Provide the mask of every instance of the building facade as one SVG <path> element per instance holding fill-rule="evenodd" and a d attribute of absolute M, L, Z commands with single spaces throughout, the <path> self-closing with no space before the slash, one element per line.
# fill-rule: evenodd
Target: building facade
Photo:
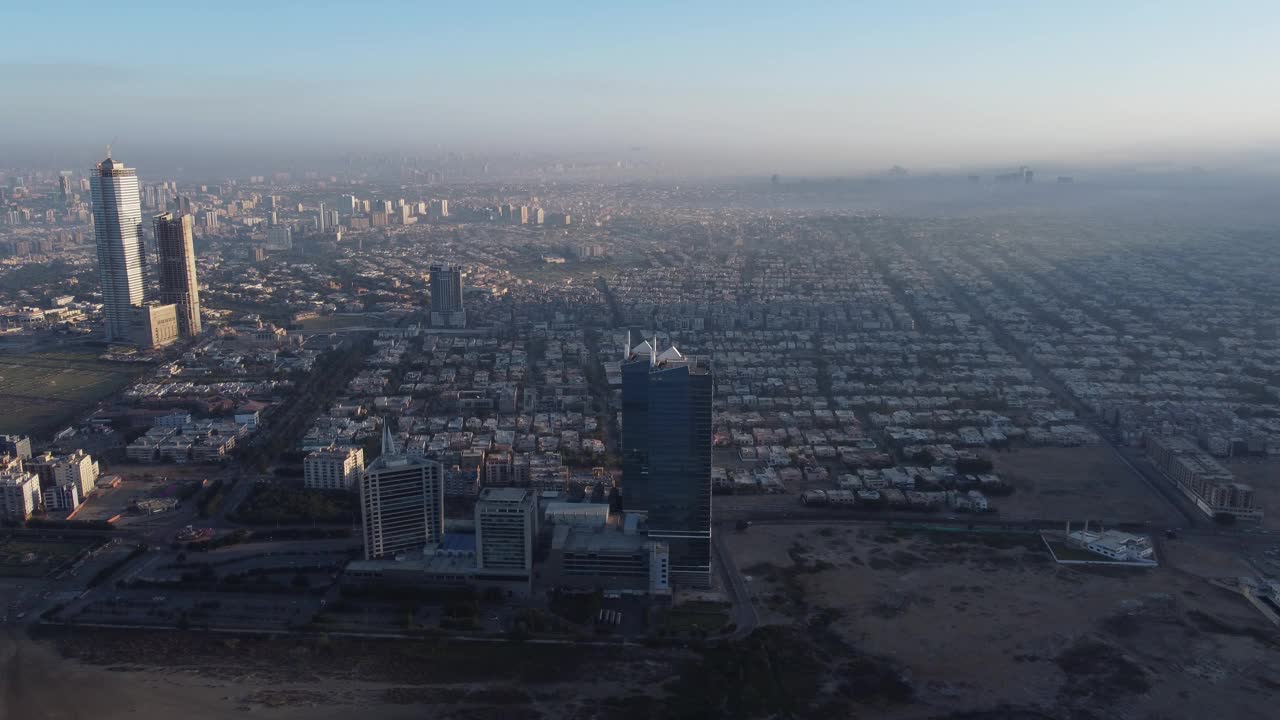
<path fill-rule="evenodd" d="M 103 300 L 106 337 L 109 342 L 130 342 L 133 337 L 131 330 L 132 308 L 144 302 L 147 270 L 137 176 L 135 170 L 109 157 L 93 169 L 90 179 L 96 249 Z"/>
<path fill-rule="evenodd" d="M 537 533 L 537 502 L 533 493 L 523 488 L 485 488 L 480 492 L 475 508 L 476 543 L 478 567 L 482 569 L 522 570 L 527 573 L 532 572 L 534 543 Z"/>
<path fill-rule="evenodd" d="M 189 215 L 177 215 L 167 212 L 154 216 L 153 223 L 158 253 L 159 302 L 176 305 L 179 332 L 184 337 L 194 337 L 202 332 L 199 295 L 193 244 L 193 218 Z"/>
<path fill-rule="evenodd" d="M 177 340 L 180 334 L 177 306 L 171 304 L 148 303 L 131 308 L 132 332 L 133 342 L 143 348 L 158 348 L 171 344 Z"/>
<path fill-rule="evenodd" d="M 644 342 L 631 349 L 623 366 L 623 503 L 626 510 L 645 513 L 649 537 L 670 546 L 671 579 L 675 584 L 701 587 L 710 584 L 712 413 L 714 382 L 708 357 L 683 356 L 674 346 L 659 352 L 653 343 Z"/>

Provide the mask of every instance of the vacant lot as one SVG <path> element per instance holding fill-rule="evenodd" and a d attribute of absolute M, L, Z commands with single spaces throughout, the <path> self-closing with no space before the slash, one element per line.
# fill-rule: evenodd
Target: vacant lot
<path fill-rule="evenodd" d="M 1137 477 L 1107 447 L 1084 447 L 1080 448 L 1032 448 L 992 454 L 996 472 L 1013 485 L 1015 490 L 1011 496 L 994 498 L 991 505 L 999 509 L 1001 518 L 1060 520 L 1099 520 L 1107 523 L 1126 522 L 1173 523 L 1180 516 Z"/>
<path fill-rule="evenodd" d="M 63 425 L 101 400 L 120 390 L 143 370 L 143 366 L 98 360 L 94 351 L 79 352 L 8 354 L 0 355 L 0 403 L 6 410 L 0 417 L 0 433 L 44 433 Z"/>
<path fill-rule="evenodd" d="M 73 560 L 82 552 L 96 545 L 98 541 L 82 540 L 70 540 L 48 541 L 26 539 L 0 538 L 0 576 L 39 578 Z"/>
<path fill-rule="evenodd" d="M 1037 537 L 954 534 L 898 534 L 872 526 L 759 525 L 729 538 L 731 550 L 749 582 L 765 622 L 817 625 L 860 650 L 902 663 L 909 671 L 916 704 L 881 717 L 930 718 L 1010 706 L 1058 717 L 1100 718 L 1107 716 L 1195 718 L 1217 715 L 1235 718 L 1269 718 L 1268 697 L 1279 684 L 1280 635 L 1245 601 L 1180 568 L 1075 570 L 1052 564 Z"/>

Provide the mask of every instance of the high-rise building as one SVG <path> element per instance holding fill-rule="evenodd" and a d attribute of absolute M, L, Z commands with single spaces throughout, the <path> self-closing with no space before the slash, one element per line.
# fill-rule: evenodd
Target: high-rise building
<path fill-rule="evenodd" d="M 532 572 L 534 540 L 537 534 L 537 502 L 532 492 L 524 488 L 498 487 L 482 489 L 477 499 L 475 515 L 477 566 L 482 569 L 522 570 L 526 572 Z"/>
<path fill-rule="evenodd" d="M 357 212 L 357 198 L 353 195 L 342 195 L 339 208 L 342 213 L 349 215 Z"/>
<path fill-rule="evenodd" d="M 60 200 L 65 204 L 70 198 L 70 178 L 68 172 L 70 171 L 63 171 L 59 176 L 59 192 Z"/>
<path fill-rule="evenodd" d="M 430 319 L 433 326 L 462 328 L 466 326 L 465 310 L 463 304 L 463 287 L 460 266 L 441 263 L 434 263 L 430 269 L 430 282 L 432 302 Z"/>
<path fill-rule="evenodd" d="M 440 542 L 443 535 L 444 505 L 444 479 L 442 466 L 437 462 L 396 452 L 394 443 L 384 422 L 382 455 L 366 468 L 360 486 L 360 498 L 363 522 L 366 560 L 410 552 L 420 552 L 429 544 Z"/>
<path fill-rule="evenodd" d="M 524 205 L 523 205 L 518 208 L 518 214 L 515 220 L 518 224 L 527 225 L 529 221 L 529 207 Z"/>
<path fill-rule="evenodd" d="M 311 489 L 328 490 L 350 490 L 359 479 L 364 469 L 364 454 L 362 448 L 330 448 L 313 451 L 304 460 L 304 487 Z"/>
<path fill-rule="evenodd" d="M 145 302 L 146 260 L 140 205 L 138 181 L 135 170 L 109 157 L 93 169 L 90 180 L 96 245 L 104 307 L 106 337 L 109 342 L 129 341 L 132 308 Z"/>
<path fill-rule="evenodd" d="M 672 582 L 692 586 L 706 586 L 710 580 L 712 417 L 713 377 L 708 357 L 684 356 L 673 346 L 659 352 L 655 343 L 643 342 L 628 351 L 623 364 L 622 406 L 623 509 L 645 513 L 648 536 L 669 544 Z"/>
<path fill-rule="evenodd" d="M 430 213 L 432 217 L 439 218 L 449 218 L 448 199 L 439 199 L 431 201 Z"/>
<path fill-rule="evenodd" d="M 328 222 L 328 217 L 324 203 L 320 203 L 316 217 L 316 228 L 319 232 L 323 232 L 326 230 Z"/>
<path fill-rule="evenodd" d="M 185 337 L 195 337 L 202 332 L 199 293 L 193 244 L 193 218 L 189 215 L 174 216 L 170 211 L 154 216 L 153 221 L 158 256 L 159 302 L 176 305 L 179 333 Z"/>
<path fill-rule="evenodd" d="M 291 250 L 293 246 L 291 227 L 286 226 L 276 226 L 267 230 L 267 244 L 269 248 L 279 250 Z"/>

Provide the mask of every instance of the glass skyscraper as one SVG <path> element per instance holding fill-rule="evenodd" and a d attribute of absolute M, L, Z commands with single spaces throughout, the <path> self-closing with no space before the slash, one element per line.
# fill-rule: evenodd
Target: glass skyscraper
<path fill-rule="evenodd" d="M 645 513 L 648 536 L 669 544 L 672 579 L 675 584 L 701 587 L 710 584 L 712 425 L 713 375 L 708 357 L 683 356 L 674 346 L 660 352 L 650 342 L 643 342 L 630 350 L 623 366 L 623 410 L 622 433 L 624 510 Z"/>
<path fill-rule="evenodd" d="M 138 181 L 135 170 L 109 157 L 94 168 L 90 180 L 95 238 L 103 299 L 106 337 L 109 342 L 131 341 L 131 309 L 145 302 L 146 264 Z"/>

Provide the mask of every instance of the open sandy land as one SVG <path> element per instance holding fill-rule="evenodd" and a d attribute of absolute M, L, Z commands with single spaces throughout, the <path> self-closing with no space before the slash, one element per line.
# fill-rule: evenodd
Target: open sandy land
<path fill-rule="evenodd" d="M 949 534 L 895 534 L 873 526 L 839 525 L 832 527 L 760 525 L 732 536 L 730 546 L 768 622 L 818 624 L 858 649 L 902 663 L 914 689 L 914 701 L 883 710 L 877 717 L 930 718 L 961 712 L 1005 710 L 987 717 L 1269 718 L 1280 681 L 1280 634 L 1244 601 L 1184 569 L 1129 570 L 1123 569 L 1072 570 L 1051 563 L 1032 535 L 1024 545 L 1009 536 L 982 538 Z M 1224 576 L 1242 571 L 1219 548 L 1194 549 L 1180 545 L 1169 553 L 1175 563 L 1184 558 L 1189 568 Z M 1040 715 L 1009 715 L 1010 707 Z"/>
<path fill-rule="evenodd" d="M 324 720 L 359 717 L 393 720 L 429 718 L 512 719 L 613 716 L 634 717 L 618 710 L 624 703 L 648 717 L 652 690 L 668 678 L 684 652 L 636 649 L 623 658 L 621 651 L 564 646 L 516 647 L 507 644 L 448 648 L 433 641 L 336 641 L 332 644 L 302 639 L 232 638 L 224 635 L 86 630 L 36 641 L 9 631 L 0 636 L 0 720 L 170 720 L 174 718 L 206 720 L 247 715 L 275 720 Z M 74 692 L 56 692 L 50 678 L 58 678 L 57 687 L 74 688 Z"/>
<path fill-rule="evenodd" d="M 1046 447 L 1020 449 L 990 454 L 996 472 L 1016 489 L 1010 496 L 993 498 L 992 505 L 999 509 L 1001 519 L 1100 520 L 1108 523 L 1129 522 L 1150 522 L 1157 524 L 1180 520 L 1176 511 L 1135 476 L 1108 447 L 1055 448 Z"/>

